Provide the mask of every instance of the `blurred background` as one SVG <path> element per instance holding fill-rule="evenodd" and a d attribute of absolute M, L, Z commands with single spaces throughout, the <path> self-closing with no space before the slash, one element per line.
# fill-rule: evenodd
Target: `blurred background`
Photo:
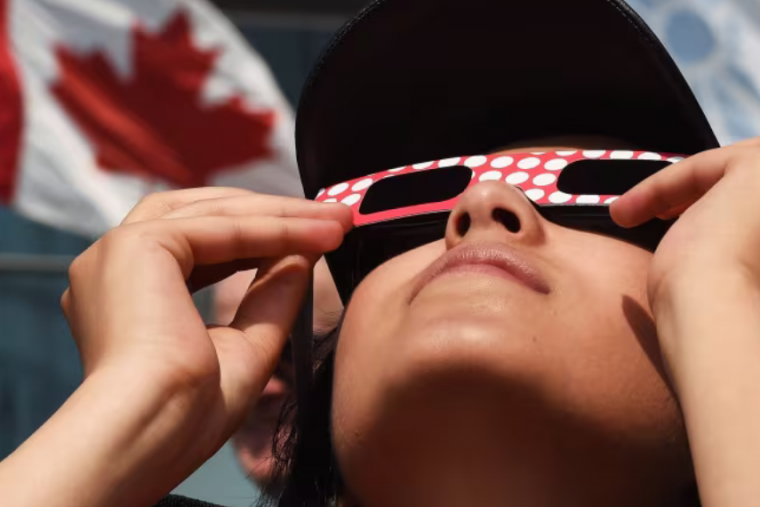
<path fill-rule="evenodd" d="M 73 213 L 74 228 L 65 220 L 56 223 L 55 207 L 77 200 L 96 200 L 87 191 L 100 192 L 99 188 L 70 192 L 65 199 L 57 196 L 63 186 L 44 185 L 45 176 L 17 178 L 15 195 L 6 195 L 0 210 L 0 459 L 10 453 L 44 422 L 76 388 L 82 377 L 76 349 L 59 308 L 59 298 L 67 285 L 66 270 L 71 259 L 88 247 L 93 238 L 102 232 L 103 226 L 77 227 L 78 214 Z M 644 17 L 673 53 L 704 107 L 723 144 L 760 134 L 760 7 L 756 0 L 631 0 L 631 5 Z M 317 58 L 335 30 L 364 4 L 364 0 L 182 0 L 179 4 L 204 5 L 197 15 L 213 11 L 239 31 L 251 54 L 260 56 L 267 64 L 287 104 L 281 106 L 275 93 L 272 102 L 284 111 L 297 105 L 300 90 Z M 258 493 L 235 462 L 234 449 L 229 445 L 179 488 L 180 493 L 232 507 L 252 505 Z M 8 23 L 41 13 L 75 5 L 80 12 L 97 11 L 105 4 L 148 5 L 138 0 L 15 0 L 16 12 L 6 13 Z M 23 96 L 37 94 L 33 88 L 37 53 L 25 49 L 29 36 L 15 34 L 24 40 L 5 43 L 19 59 L 28 58 L 29 65 L 19 63 Z M 137 178 L 103 181 L 111 192 L 116 184 L 125 186 L 125 210 L 143 193 L 166 187 L 160 178 L 150 178 L 148 183 Z M 285 121 L 279 147 L 285 153 L 281 165 L 292 171 L 292 146 L 283 146 L 293 140 L 285 132 L 293 126 Z M 205 317 L 212 319 L 212 293 L 206 292 L 197 296 L 198 305 Z M 27 166 L 36 158 L 22 154 L 16 164 L 29 174 L 38 168 Z M 24 153 L 47 149 L 26 144 Z M 112 216 L 104 218 L 105 227 L 119 221 Z M 204 183 L 229 184 L 229 180 L 204 180 Z M 259 189 L 257 178 L 249 178 L 251 188 Z M 149 22 L 150 9 L 138 11 Z M 29 190 L 34 184 L 45 188 L 38 191 Z M 79 122 L 78 127 L 88 134 L 87 126 Z M 54 136 L 65 143 L 65 134 Z M 8 94 L 0 94 L 0 100 L 7 100 Z M 256 81 L 256 72 L 247 76 Z M 9 132 L 0 126 L 0 135 Z M 292 185 L 294 195 L 301 190 Z M 0 138 L 0 164 L 3 159 Z"/>

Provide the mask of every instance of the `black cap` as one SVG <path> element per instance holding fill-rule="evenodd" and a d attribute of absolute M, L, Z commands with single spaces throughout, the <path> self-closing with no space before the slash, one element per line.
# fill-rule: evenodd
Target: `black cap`
<path fill-rule="evenodd" d="M 404 164 L 483 152 L 531 138 L 574 135 L 592 135 L 621 139 L 645 150 L 691 154 L 720 146 L 684 77 L 658 39 L 635 12 L 621 0 L 376 0 L 340 30 L 321 58 L 303 92 L 297 116 L 296 136 L 299 167 L 307 197 L 314 197 L 320 188 Z"/>

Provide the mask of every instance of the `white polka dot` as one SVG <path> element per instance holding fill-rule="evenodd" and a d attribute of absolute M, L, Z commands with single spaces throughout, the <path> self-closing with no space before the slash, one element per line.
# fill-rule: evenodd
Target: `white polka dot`
<path fill-rule="evenodd" d="M 395 169 L 390 169 L 388 172 L 394 173 L 399 172 L 405 169 L 407 167 L 405 166 L 401 166 L 403 167 L 393 168 Z"/>
<path fill-rule="evenodd" d="M 531 169 L 537 167 L 540 163 L 540 159 L 535 157 L 529 157 L 519 161 L 517 165 L 521 169 Z"/>
<path fill-rule="evenodd" d="M 544 190 L 536 188 L 535 188 L 525 191 L 525 195 L 530 199 L 533 201 L 536 201 L 542 198 L 545 194 Z"/>
<path fill-rule="evenodd" d="M 361 195 L 359 194 L 352 194 L 348 196 L 341 200 L 342 203 L 347 205 L 350 206 L 355 204 L 361 200 Z"/>
<path fill-rule="evenodd" d="M 439 167 L 449 167 L 456 166 L 460 161 L 460 157 L 453 157 L 455 158 L 450 158 L 444 159 L 439 161 Z"/>
<path fill-rule="evenodd" d="M 600 196 L 596 195 L 581 195 L 575 200 L 579 204 L 595 204 L 599 202 L 600 200 Z"/>
<path fill-rule="evenodd" d="M 328 190 L 328 195 L 331 196 L 336 196 L 348 189 L 349 185 L 348 183 L 341 183 L 339 184 L 334 186 Z"/>
<path fill-rule="evenodd" d="M 503 156 L 495 159 L 490 163 L 492 167 L 500 169 L 505 168 L 511 165 L 515 160 L 511 157 L 507 156 Z"/>
<path fill-rule="evenodd" d="M 556 181 L 556 175 L 548 173 L 544 173 L 537 176 L 533 179 L 533 183 L 538 186 L 544 186 L 552 184 Z"/>
<path fill-rule="evenodd" d="M 573 155 L 578 152 L 576 151 L 578 150 L 563 150 L 561 151 L 557 151 L 556 154 L 560 156 L 565 157 Z"/>
<path fill-rule="evenodd" d="M 605 202 L 605 204 L 610 204 L 620 198 L 618 197 L 620 196 L 609 197 Z"/>
<path fill-rule="evenodd" d="M 429 168 L 433 164 L 433 160 L 429 162 L 419 163 L 412 165 L 413 169 L 418 170 Z"/>
<path fill-rule="evenodd" d="M 464 165 L 471 168 L 478 167 L 483 165 L 487 162 L 487 158 L 484 156 L 473 156 L 464 161 Z"/>
<path fill-rule="evenodd" d="M 370 178 L 366 178 L 356 183 L 352 186 L 351 190 L 355 192 L 363 190 L 367 188 L 372 185 L 374 179 Z"/>
<path fill-rule="evenodd" d="M 513 185 L 519 184 L 528 181 L 529 177 L 528 173 L 522 172 L 516 172 L 509 174 L 506 178 L 506 182 Z"/>
<path fill-rule="evenodd" d="M 333 198 L 330 198 L 326 199 L 322 202 L 329 203 L 333 203 L 337 202 L 337 199 Z"/>
<path fill-rule="evenodd" d="M 394 177 L 396 175 L 392 174 L 387 175 L 383 176 L 383 179 L 388 178 Z"/>
<path fill-rule="evenodd" d="M 568 161 L 560 158 L 561 159 L 554 159 L 547 162 L 544 166 L 545 169 L 553 171 L 562 170 L 568 165 Z"/>
<path fill-rule="evenodd" d="M 637 158 L 641 160 L 661 160 L 662 156 L 656 153 L 650 152 L 645 152 L 641 154 L 637 157 Z"/>
<path fill-rule="evenodd" d="M 593 159 L 602 157 L 606 152 L 605 150 L 587 150 L 583 151 L 583 153 L 584 158 L 589 158 Z"/>
<path fill-rule="evenodd" d="M 616 150 L 611 152 L 610 157 L 612 159 L 631 159 L 633 156 L 633 151 L 623 150 Z"/>
<path fill-rule="evenodd" d="M 480 175 L 479 180 L 480 181 L 491 181 L 500 180 L 503 174 L 499 171 L 489 171 Z"/>
<path fill-rule="evenodd" d="M 559 191 L 551 194 L 549 197 L 550 202 L 557 204 L 565 203 L 570 200 L 572 196 L 568 194 Z"/>
<path fill-rule="evenodd" d="M 673 157 L 668 159 L 668 161 L 672 163 L 676 163 L 681 161 L 685 159 L 682 157 Z"/>
<path fill-rule="evenodd" d="M 320 190 L 319 191 L 316 197 L 318 198 L 322 196 L 324 194 L 325 190 L 324 188 Z"/>
<path fill-rule="evenodd" d="M 546 152 L 542 151 L 538 151 L 534 152 L 530 152 L 534 155 L 542 155 Z"/>

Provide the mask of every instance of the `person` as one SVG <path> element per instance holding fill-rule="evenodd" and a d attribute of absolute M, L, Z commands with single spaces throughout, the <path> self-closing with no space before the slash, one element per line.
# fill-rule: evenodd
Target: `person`
<path fill-rule="evenodd" d="M 479 183 L 464 196 L 452 218 L 469 209 L 473 222 L 463 237 L 450 228 L 445 239 L 390 260 L 362 284 L 347 310 L 336 356 L 335 444 L 351 495 L 361 495 L 362 505 L 497 503 L 496 492 L 530 504 L 671 504 L 693 477 L 679 411 L 664 376 L 657 374 L 658 356 L 644 352 L 658 341 L 684 412 L 704 505 L 739 505 L 754 497 L 753 391 L 757 374 L 758 286 L 755 250 L 758 228 L 753 192 L 760 188 L 757 169 L 760 139 L 688 158 L 631 191 L 612 207 L 617 219 L 628 225 L 690 205 L 654 255 L 619 240 L 560 228 L 544 221 L 522 195 L 502 182 Z M 128 223 L 114 230 L 76 262 L 64 304 L 79 341 L 87 376 L 81 388 L 37 434 L 0 465 L 3 499 L 17 505 L 148 505 L 210 455 L 242 417 L 247 401 L 263 386 L 283 344 L 307 276 L 308 254 L 334 248 L 351 223 L 344 205 L 291 201 L 285 217 L 267 215 L 263 197 L 218 188 L 154 196 L 133 211 Z M 183 275 L 192 265 L 236 259 L 243 254 L 280 256 L 252 286 L 232 326 L 205 330 L 188 298 Z M 397 293 L 449 249 L 477 237 L 529 252 L 552 291 L 546 295 L 504 278 L 467 270 L 429 283 L 411 305 Z M 522 233 L 519 237 L 486 222 L 492 215 L 475 211 L 497 204 L 521 217 Z M 187 197 L 195 201 L 163 217 L 145 218 L 145 208 Z M 593 252 L 601 272 L 559 250 Z M 538 328 L 536 298 L 555 297 L 550 307 Z M 619 304 L 624 295 L 633 299 L 633 314 L 627 318 Z M 379 310 L 392 300 L 401 314 L 379 327 L 392 313 Z M 28 487 L 32 471 L 47 478 L 43 487 Z M 715 224 L 736 223 L 742 234 Z M 658 334 L 648 322 L 652 306 Z M 698 180 L 705 195 L 692 193 Z M 574 474 L 562 480 L 569 464 Z M 351 441 L 358 433 L 366 442 Z"/>
<path fill-rule="evenodd" d="M 235 432 L 232 441 L 238 462 L 247 475 L 260 490 L 275 497 L 281 495 L 282 485 L 275 477 L 275 463 L 272 454 L 277 428 L 284 432 L 288 432 L 288 425 L 280 421 L 280 416 L 286 402 L 293 393 L 294 379 L 290 347 L 286 346 L 281 356 L 277 368 L 249 411 L 242 426 Z M 335 327 L 342 312 L 343 306 L 325 260 L 321 259 L 315 266 L 313 275 L 314 293 L 314 319 L 313 332 L 316 337 L 323 336 Z M 214 308 L 215 322 L 227 324 L 232 322 L 238 307 L 255 276 L 255 272 L 242 271 L 217 284 L 215 288 Z"/>
<path fill-rule="evenodd" d="M 698 505 L 727 507 L 752 504 L 760 495 L 754 472 L 760 465 L 758 394 L 760 347 L 760 214 L 755 196 L 760 189 L 760 138 L 720 148 L 664 53 L 619 1 L 608 0 L 509 2 L 438 0 L 383 0 L 364 12 L 331 46 L 301 101 L 298 132 L 301 171 L 307 194 L 346 202 L 315 202 L 258 195 L 235 189 L 192 189 L 151 196 L 73 263 L 62 303 L 82 356 L 85 378 L 80 388 L 34 436 L 0 464 L 0 493 L 8 505 L 150 506 L 215 452 L 239 426 L 275 368 L 306 289 L 311 268 L 325 252 L 347 309 L 323 351 L 318 349 L 308 404 L 301 399 L 289 443 L 279 457 L 287 466 L 281 505 L 401 506 Z M 381 173 L 386 188 L 446 169 L 446 164 L 419 161 L 486 152 L 488 145 L 508 151 L 475 160 L 456 158 L 454 173 L 517 161 L 527 174 L 544 155 L 622 158 L 663 162 L 661 152 L 691 154 L 627 189 L 609 208 L 615 224 L 596 231 L 559 222 L 562 213 L 607 211 L 603 206 L 561 206 L 481 171 L 449 200 L 397 204 L 434 188 L 408 187 L 387 196 L 378 214 L 402 210 L 382 224 L 386 236 L 370 237 L 356 196 L 363 178 L 402 164 L 416 164 Z M 188 291 L 253 266 L 259 269 L 230 326 L 205 328 Z M 504 20 L 541 20 L 544 34 L 562 45 L 536 43 L 486 80 L 450 71 L 499 63 L 493 37 L 522 39 L 532 23 L 504 24 Z M 573 59 L 558 58 L 543 66 L 552 52 L 568 58 L 573 47 L 599 55 L 617 47 L 626 57 L 576 73 Z M 633 239 L 639 224 L 658 224 L 657 219 L 676 219 L 649 252 Z M 439 237 L 406 235 L 410 219 L 443 217 Z M 521 101 L 503 92 L 506 75 Z M 335 255 L 349 253 L 350 265 L 335 265 Z M 414 214 L 425 205 L 451 208 Z M 436 118 L 421 129 L 414 118 Z M 502 121 L 508 104 L 515 104 L 508 122 Z M 590 195 L 568 195 L 581 205 Z M 392 125 L 385 137 L 371 135 Z M 378 33 L 394 35 L 379 44 Z"/>

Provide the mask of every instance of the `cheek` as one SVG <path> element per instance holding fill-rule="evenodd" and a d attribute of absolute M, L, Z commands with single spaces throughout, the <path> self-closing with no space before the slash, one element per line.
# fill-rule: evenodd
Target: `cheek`
<path fill-rule="evenodd" d="M 573 405 L 575 409 L 597 418 L 614 429 L 654 443 L 664 435 L 680 431 L 680 416 L 674 396 L 667 382 L 659 348 L 655 325 L 649 309 L 646 293 L 646 279 L 652 255 L 644 250 L 607 238 L 585 235 L 581 238 L 565 239 L 563 263 L 568 276 L 564 281 L 564 292 L 558 312 L 564 315 L 562 329 L 557 331 L 564 339 L 553 340 L 565 384 L 557 391 L 558 399 Z"/>
<path fill-rule="evenodd" d="M 442 240 L 408 252 L 384 263 L 364 279 L 354 292 L 345 313 L 336 355 L 335 380 L 333 406 L 339 408 L 335 412 L 344 420 L 342 413 L 349 414 L 351 419 L 359 418 L 364 414 L 371 419 L 370 407 L 378 407 L 377 397 L 382 390 L 380 385 L 390 366 L 396 362 L 399 350 L 397 341 L 400 337 L 413 279 L 436 259 L 446 251 Z M 340 424 L 335 428 L 340 431 Z"/>

